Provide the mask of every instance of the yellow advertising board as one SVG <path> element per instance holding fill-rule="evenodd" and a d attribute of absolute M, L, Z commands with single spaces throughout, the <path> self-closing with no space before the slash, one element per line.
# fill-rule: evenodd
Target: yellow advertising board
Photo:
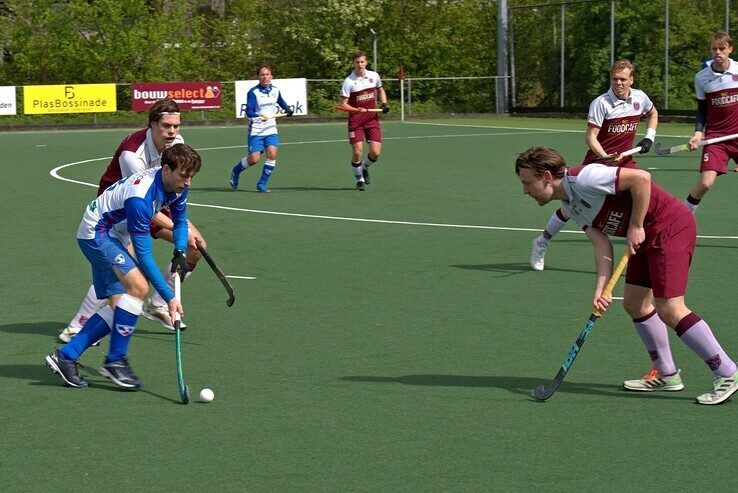
<path fill-rule="evenodd" d="M 31 114 L 91 113 L 106 112 L 113 112 L 117 111 L 116 86 L 112 84 L 37 85 L 23 87 L 24 113 Z"/>

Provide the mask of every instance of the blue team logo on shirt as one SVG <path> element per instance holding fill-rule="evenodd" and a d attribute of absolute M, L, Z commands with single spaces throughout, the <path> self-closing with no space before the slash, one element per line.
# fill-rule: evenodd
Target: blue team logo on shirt
<path fill-rule="evenodd" d="M 122 254 L 118 254 L 115 258 L 114 260 L 117 264 L 121 265 L 125 264 L 125 259 L 123 255 Z"/>

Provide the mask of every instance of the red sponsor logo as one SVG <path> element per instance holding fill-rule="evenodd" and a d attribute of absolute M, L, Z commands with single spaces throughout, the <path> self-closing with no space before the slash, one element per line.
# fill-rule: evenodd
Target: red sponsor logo
<path fill-rule="evenodd" d="M 193 110 L 216 109 L 221 108 L 221 81 L 210 81 L 206 82 L 172 82 L 150 83 L 132 83 L 132 111 L 147 111 L 150 106 L 159 99 L 166 98 L 174 99 L 179 105 L 182 110 Z"/>

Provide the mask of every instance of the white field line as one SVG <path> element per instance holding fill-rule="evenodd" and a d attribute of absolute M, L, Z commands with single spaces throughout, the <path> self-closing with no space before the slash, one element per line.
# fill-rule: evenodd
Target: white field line
<path fill-rule="evenodd" d="M 188 205 L 206 208 L 228 211 L 294 217 L 385 224 L 466 229 L 526 232 L 540 233 L 541 228 L 529 228 L 460 224 L 437 223 L 375 219 L 351 217 L 295 213 L 250 209 L 188 202 Z M 102 157 L 63 164 L 50 170 L 50 174 L 53 178 L 63 181 L 96 188 L 99 185 L 62 177 L 59 173 L 62 169 L 73 166 L 92 162 L 108 160 L 113 157 Z M 428 136 L 395 137 L 394 140 L 472 136 L 518 135 L 520 132 L 504 133 Z M 279 144 L 285 145 L 345 142 L 345 139 L 335 140 L 307 141 Z M 738 236 L 706 235 L 697 235 L 701 239 L 738 239 Z M 243 144 L 236 146 L 224 146 L 198 149 L 198 151 L 235 148 L 242 148 Z M 551 133 L 562 132 L 573 132 L 575 131 L 557 130 L 552 132 L 547 129 L 521 129 L 535 131 L 526 133 L 540 133 L 540 131 L 547 131 Z M 560 233 L 573 234 L 583 234 L 583 231 L 574 231 L 564 230 Z M 510 129 L 510 127 L 498 127 L 505 129 Z"/>
<path fill-rule="evenodd" d="M 253 280 L 257 279 L 256 277 L 248 276 L 240 276 L 232 275 L 228 275 L 225 277 L 232 279 L 236 279 Z"/>

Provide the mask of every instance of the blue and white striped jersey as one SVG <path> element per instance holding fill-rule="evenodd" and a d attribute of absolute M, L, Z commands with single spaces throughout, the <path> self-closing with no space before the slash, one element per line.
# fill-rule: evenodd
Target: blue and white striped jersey
<path fill-rule="evenodd" d="M 186 204 L 188 193 L 187 187 L 180 193 L 165 191 L 162 179 L 162 167 L 157 167 L 138 172 L 113 184 L 87 206 L 77 232 L 77 239 L 92 239 L 112 236 L 120 240 L 124 245 L 133 244 L 137 262 L 146 276 L 165 300 L 169 300 L 173 295 L 156 266 L 152 253 L 152 242 L 150 234 L 150 224 L 154 215 L 166 207 L 171 211 L 174 230 L 175 249 L 186 252 L 188 233 Z"/>
<path fill-rule="evenodd" d="M 275 118 L 269 118 L 265 121 L 260 119 L 260 115 L 276 115 L 280 108 L 287 112 L 290 108 L 282 97 L 280 90 L 271 83 L 265 88 L 259 83 L 248 91 L 247 96 L 246 116 L 250 118 L 249 129 L 249 136 L 265 136 L 279 133 L 278 132 Z"/>

